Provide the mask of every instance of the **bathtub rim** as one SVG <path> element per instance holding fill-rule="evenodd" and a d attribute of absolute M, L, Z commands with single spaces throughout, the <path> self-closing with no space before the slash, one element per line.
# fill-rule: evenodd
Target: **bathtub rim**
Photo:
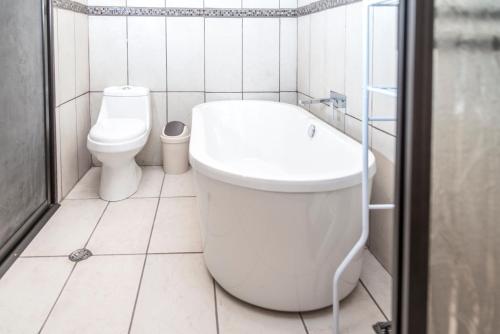
<path fill-rule="evenodd" d="M 189 150 L 189 161 L 194 170 L 214 179 L 242 187 L 264 191 L 294 193 L 304 193 L 327 192 L 347 188 L 358 185 L 362 182 L 362 166 L 350 173 L 337 178 L 305 179 L 279 179 L 281 180 L 239 174 L 231 170 L 225 170 L 218 161 L 206 154 L 197 142 L 197 137 L 194 125 L 191 130 L 191 140 Z M 203 103 L 193 107 L 192 114 L 193 125 L 196 119 L 196 113 L 201 112 L 201 108 L 208 106 L 216 106 L 217 104 L 236 103 L 262 103 L 264 104 L 286 106 L 303 114 L 312 120 L 319 123 L 329 131 L 336 132 L 358 146 L 360 150 L 360 156 L 362 152 L 361 144 L 311 113 L 297 106 L 280 102 L 253 100 L 249 101 L 241 100 L 237 101 L 233 100 L 217 101 Z M 376 160 L 373 153 L 369 150 L 369 178 L 372 179 L 376 173 Z"/>

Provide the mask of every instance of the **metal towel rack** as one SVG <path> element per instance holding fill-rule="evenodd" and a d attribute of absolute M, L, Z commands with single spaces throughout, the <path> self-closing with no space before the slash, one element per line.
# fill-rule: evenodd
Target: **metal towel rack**
<path fill-rule="evenodd" d="M 363 90 L 362 123 L 362 161 L 363 165 L 362 176 L 362 229 L 361 236 L 338 267 L 334 275 L 333 282 L 333 334 L 340 334 L 339 319 L 339 300 L 338 287 L 340 278 L 348 266 L 357 254 L 362 251 L 367 241 L 369 233 L 369 214 L 370 210 L 389 210 L 394 209 L 395 204 L 370 204 L 369 181 L 369 122 L 376 121 L 396 121 L 396 118 L 384 117 L 370 117 L 369 112 L 371 94 L 382 94 L 388 96 L 397 97 L 397 87 L 393 87 L 375 86 L 371 85 L 371 77 L 373 62 L 373 9 L 376 7 L 389 7 L 399 6 L 399 0 L 369 0 L 364 2 L 363 21 Z"/>

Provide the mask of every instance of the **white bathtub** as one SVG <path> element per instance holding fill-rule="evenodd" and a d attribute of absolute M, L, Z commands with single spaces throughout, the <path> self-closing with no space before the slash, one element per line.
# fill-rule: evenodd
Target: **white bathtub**
<path fill-rule="evenodd" d="M 361 182 L 362 156 L 361 145 L 298 107 L 286 104 L 260 101 L 224 101 L 202 104 L 193 109 L 190 161 L 193 167 L 197 187 L 205 261 L 210 272 L 219 284 L 232 295 L 257 306 L 282 311 L 307 311 L 325 307 L 332 304 L 332 278 L 337 267 L 361 234 Z M 362 262 L 360 254 L 342 277 L 340 291 L 341 299 L 348 295 L 356 285 L 361 271 Z M 370 160 L 371 178 L 375 172 L 375 161 L 372 154 Z M 310 138 L 311 126 L 315 128 L 315 135 Z"/>

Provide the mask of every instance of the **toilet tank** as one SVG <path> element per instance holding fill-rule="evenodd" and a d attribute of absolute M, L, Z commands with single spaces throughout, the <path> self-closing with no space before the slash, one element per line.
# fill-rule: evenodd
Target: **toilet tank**
<path fill-rule="evenodd" d="M 150 99 L 150 93 L 149 88 L 129 86 L 116 86 L 112 87 L 109 87 L 104 90 L 102 103 L 100 113 L 105 113 L 108 118 L 137 118 L 143 120 L 148 124 L 151 116 Z"/>

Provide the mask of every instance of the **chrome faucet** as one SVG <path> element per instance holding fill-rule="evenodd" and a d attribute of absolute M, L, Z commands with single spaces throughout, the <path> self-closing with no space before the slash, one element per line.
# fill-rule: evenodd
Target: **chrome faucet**
<path fill-rule="evenodd" d="M 336 109 L 346 108 L 346 96 L 342 94 L 338 93 L 334 91 L 330 91 L 330 97 L 326 98 L 315 99 L 305 100 L 299 100 L 299 104 L 302 105 L 306 105 L 317 104 L 322 103 L 327 105 Z"/>

